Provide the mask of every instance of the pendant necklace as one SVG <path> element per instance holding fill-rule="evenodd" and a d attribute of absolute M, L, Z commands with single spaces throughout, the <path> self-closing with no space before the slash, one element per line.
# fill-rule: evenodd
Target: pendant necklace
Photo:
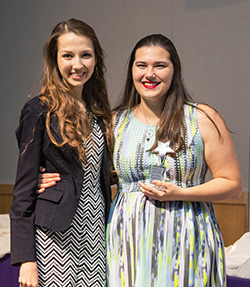
<path fill-rule="evenodd" d="M 153 129 L 149 127 L 146 131 L 145 136 L 146 136 L 146 140 L 149 142 L 151 138 L 154 134 L 154 130 Z M 148 121 L 143 110 L 142 106 L 140 104 L 140 108 L 143 115 L 148 126 L 150 126 Z"/>

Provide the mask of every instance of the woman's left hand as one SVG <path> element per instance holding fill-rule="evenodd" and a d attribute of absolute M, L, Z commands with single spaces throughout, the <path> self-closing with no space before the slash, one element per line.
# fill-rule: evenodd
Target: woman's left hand
<path fill-rule="evenodd" d="M 156 180 L 154 181 L 153 182 L 154 186 L 143 184 L 145 183 L 140 182 L 139 184 L 141 188 L 141 190 L 145 195 L 151 199 L 157 200 L 160 201 L 168 201 L 181 200 L 181 194 L 182 188 L 170 182 L 164 182 Z"/>
<path fill-rule="evenodd" d="M 58 173 L 46 173 L 45 170 L 46 172 L 45 168 L 44 168 L 40 166 L 40 170 L 38 180 L 36 193 L 38 194 L 42 193 L 49 187 L 55 186 L 57 182 L 61 180 L 60 174 Z"/>

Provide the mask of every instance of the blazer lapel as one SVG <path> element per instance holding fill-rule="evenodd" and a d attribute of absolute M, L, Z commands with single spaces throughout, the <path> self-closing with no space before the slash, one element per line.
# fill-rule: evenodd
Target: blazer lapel
<path fill-rule="evenodd" d="M 61 147 L 60 147 L 64 153 L 68 155 L 70 154 L 75 163 L 81 168 L 82 168 L 82 164 L 76 151 L 77 150 L 75 150 L 67 144 L 65 144 Z M 53 116 L 51 119 L 51 131 L 53 136 L 58 143 L 60 143 L 62 142 L 62 138 L 59 131 L 58 126 L 58 120 L 57 116 Z"/>

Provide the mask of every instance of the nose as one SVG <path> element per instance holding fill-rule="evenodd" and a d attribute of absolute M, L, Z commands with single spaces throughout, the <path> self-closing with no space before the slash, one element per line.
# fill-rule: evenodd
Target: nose
<path fill-rule="evenodd" d="M 155 78 L 154 68 L 150 66 L 148 66 L 146 72 L 146 74 L 145 74 L 147 78 L 151 78 L 149 79 Z"/>
<path fill-rule="evenodd" d="M 74 60 L 73 65 L 73 69 L 80 69 L 84 66 L 83 65 L 82 61 L 80 57 L 76 57 Z"/>

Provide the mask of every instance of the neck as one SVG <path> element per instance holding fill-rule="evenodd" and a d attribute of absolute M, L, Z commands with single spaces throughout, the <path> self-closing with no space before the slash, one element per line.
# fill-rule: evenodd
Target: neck
<path fill-rule="evenodd" d="M 161 114 L 162 110 L 162 105 L 156 104 L 149 104 L 144 101 L 140 101 L 142 102 L 134 109 L 134 113 L 138 120 L 149 125 L 155 125 L 159 124 Z"/>
<path fill-rule="evenodd" d="M 83 88 L 81 87 L 77 88 L 74 88 L 72 91 L 73 95 L 80 101 L 82 101 L 82 92 Z"/>

